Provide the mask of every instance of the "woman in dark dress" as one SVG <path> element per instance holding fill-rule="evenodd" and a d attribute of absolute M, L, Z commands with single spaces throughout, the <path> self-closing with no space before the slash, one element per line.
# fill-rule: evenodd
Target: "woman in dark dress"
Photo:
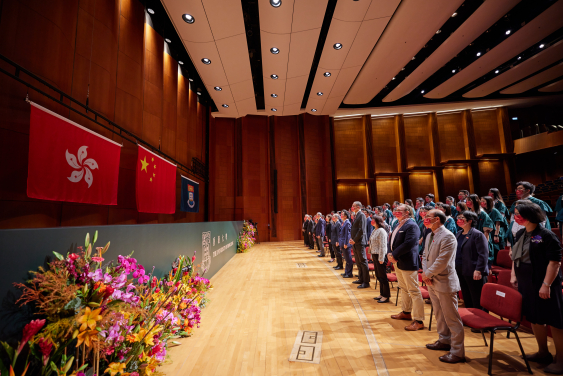
<path fill-rule="evenodd" d="M 516 235 L 512 251 L 513 264 L 511 281 L 518 289 L 522 296 L 522 313 L 531 324 L 538 346 L 538 352 L 527 356 L 528 360 L 549 365 L 543 370 L 548 373 L 563 374 L 563 296 L 561 286 L 561 277 L 559 271 L 562 255 L 561 245 L 555 234 L 540 225 L 545 219 L 545 215 L 541 207 L 528 200 L 519 200 L 515 206 L 515 221 L 524 227 Z M 556 349 L 556 355 L 555 360 L 548 350 L 547 341 L 547 325 L 551 326 L 551 331 Z"/>

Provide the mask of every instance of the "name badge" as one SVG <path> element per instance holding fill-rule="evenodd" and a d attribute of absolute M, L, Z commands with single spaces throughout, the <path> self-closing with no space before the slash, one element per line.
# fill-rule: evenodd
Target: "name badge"
<path fill-rule="evenodd" d="M 505 297 L 505 293 L 501 291 L 498 291 L 497 289 L 496 294 L 496 295 L 500 296 L 504 298 Z"/>

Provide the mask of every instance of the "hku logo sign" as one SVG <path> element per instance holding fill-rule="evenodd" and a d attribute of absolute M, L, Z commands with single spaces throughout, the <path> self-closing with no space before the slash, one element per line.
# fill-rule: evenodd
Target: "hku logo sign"
<path fill-rule="evenodd" d="M 210 244 L 211 238 L 210 236 L 211 232 L 203 232 L 202 235 L 202 265 L 201 265 L 204 270 L 204 271 L 208 271 L 210 267 L 211 262 L 210 249 Z"/>
<path fill-rule="evenodd" d="M 194 188 L 192 185 L 188 184 L 188 202 L 187 202 L 189 207 L 192 208 L 195 206 L 194 193 Z"/>

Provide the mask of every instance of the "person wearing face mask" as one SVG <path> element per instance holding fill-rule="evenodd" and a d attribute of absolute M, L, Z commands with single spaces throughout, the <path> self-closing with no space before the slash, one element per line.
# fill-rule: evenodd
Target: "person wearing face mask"
<path fill-rule="evenodd" d="M 330 263 L 334 262 L 335 258 L 335 255 L 333 251 L 331 239 L 332 227 L 332 215 L 328 214 L 325 219 L 326 225 L 326 230 L 325 230 L 327 241 L 328 239 L 328 244 L 329 252 L 331 256 L 331 258 L 329 261 Z"/>
<path fill-rule="evenodd" d="M 307 227 L 307 231 L 309 239 L 308 246 L 309 244 L 309 249 L 313 250 L 314 248 L 315 241 L 314 240 L 314 231 L 315 223 L 316 223 L 313 218 L 309 214 L 309 222 Z"/>
<path fill-rule="evenodd" d="M 420 221 L 420 214 L 419 216 L 420 207 L 421 209 L 424 205 L 424 200 L 422 197 L 418 197 L 417 199 L 416 197 L 415 210 L 415 220 L 418 224 L 419 219 Z"/>
<path fill-rule="evenodd" d="M 440 202 L 439 202 L 437 203 L 436 204 L 436 209 L 438 209 L 442 211 L 446 216 L 446 221 L 444 225 L 445 228 L 455 234 L 457 233 L 457 227 L 454 219 L 452 218 L 450 205 L 445 204 Z"/>
<path fill-rule="evenodd" d="M 334 267 L 335 270 L 339 270 L 344 269 L 342 256 L 339 245 L 339 240 L 341 227 L 342 223 L 341 219 L 339 215 L 335 213 L 332 217 L 331 236 L 331 241 L 332 241 L 331 245 L 332 249 L 331 254 L 333 253 L 335 255 L 337 263 L 336 267 Z"/>
<path fill-rule="evenodd" d="M 446 216 L 442 211 L 435 209 L 428 212 L 424 220 L 425 226 L 433 232 L 427 238 L 424 253 L 422 259 L 422 279 L 428 286 L 428 290 L 436 319 L 439 338 L 435 343 L 425 345 L 429 350 L 448 351 L 448 353 L 439 357 L 440 361 L 447 363 L 456 363 L 465 362 L 464 341 L 464 333 L 463 324 L 458 311 L 458 301 L 457 294 L 460 288 L 455 266 L 457 243 L 456 237 L 444 227 Z"/>
<path fill-rule="evenodd" d="M 341 211 L 341 218 L 343 222 L 341 226 L 338 241 L 342 254 L 346 263 L 344 271 L 345 272 L 341 275 L 345 278 L 353 278 L 353 263 L 351 253 L 351 245 L 349 244 L 351 227 L 350 216 L 349 212 L 346 210 Z"/>
<path fill-rule="evenodd" d="M 504 217 L 508 219 L 510 215 L 509 211 L 504 202 L 502 196 L 497 188 L 490 188 L 488 194 L 494 201 L 494 208 L 496 208 Z"/>
<path fill-rule="evenodd" d="M 531 324 L 538 346 L 538 353 L 526 355 L 527 360 L 550 365 L 543 369 L 545 373 L 563 374 L 563 296 L 561 288 L 561 276 L 559 271 L 562 257 L 562 249 L 561 244 L 554 233 L 540 225 L 545 219 L 544 209 L 529 200 L 519 200 L 513 206 L 514 219 L 522 228 L 516 234 L 511 256 L 513 261 L 511 281 L 522 295 L 522 314 Z M 551 332 L 556 351 L 555 360 L 548 349 L 547 336 L 547 325 L 551 326 Z"/>
<path fill-rule="evenodd" d="M 465 203 L 467 199 L 470 194 L 470 192 L 466 190 L 460 190 L 458 194 L 458 201 L 461 202 Z"/>
<path fill-rule="evenodd" d="M 458 213 L 456 209 L 455 203 L 455 199 L 451 196 L 447 196 L 446 200 L 446 204 L 450 206 L 451 214 L 452 218 L 457 218 Z"/>
<path fill-rule="evenodd" d="M 302 228 L 302 231 L 304 239 L 304 244 L 305 246 L 309 246 L 309 238 L 307 230 L 309 219 L 309 215 L 305 213 L 304 220 Z"/>
<path fill-rule="evenodd" d="M 476 229 L 478 218 L 476 214 L 470 211 L 466 211 L 459 214 L 457 218 L 457 224 L 461 229 L 456 235 L 457 242 L 456 263 L 456 272 L 459 279 L 464 300 L 464 304 L 465 308 L 482 308 L 480 304 L 481 292 L 484 284 L 487 283 L 487 278 L 489 271 L 488 262 L 489 252 L 488 241 L 482 232 Z"/>
<path fill-rule="evenodd" d="M 476 228 L 484 234 L 488 241 L 489 247 L 489 267 L 491 266 L 494 258 L 494 254 L 493 239 L 490 234 L 493 230 L 494 226 L 493 222 L 488 215 L 482 208 L 479 196 L 475 194 L 471 194 L 467 199 L 466 204 L 469 210 L 475 213 L 478 217 L 477 224 Z"/>
<path fill-rule="evenodd" d="M 500 250 L 505 248 L 505 234 L 508 227 L 508 224 L 505 217 L 494 207 L 494 202 L 492 197 L 488 196 L 482 196 L 481 199 L 481 205 L 483 209 L 488 214 L 495 226 L 493 231 L 491 235 L 492 239 L 493 248 L 494 256 L 494 262 L 496 262 L 497 255 Z"/>
<path fill-rule="evenodd" d="M 426 200 L 425 206 L 428 206 L 435 207 L 434 198 L 435 198 L 434 194 L 430 193 L 425 196 L 425 202 Z"/>
<path fill-rule="evenodd" d="M 456 210 L 459 216 L 459 213 L 462 213 L 468 210 L 469 210 L 465 202 L 458 202 L 456 205 Z M 462 229 L 456 224 L 457 230 L 459 231 Z M 457 216 L 456 217 L 457 219 Z"/>
<path fill-rule="evenodd" d="M 413 218 L 414 211 L 412 211 L 405 205 L 400 205 L 394 214 L 399 221 L 398 225 L 392 233 L 388 246 L 387 257 L 392 263 L 396 263 L 395 269 L 398 282 L 403 292 L 401 301 L 402 305 L 402 312 L 391 316 L 392 319 L 403 320 L 414 320 L 404 330 L 413 331 L 424 329 L 424 304 L 418 282 L 418 272 L 420 260 L 418 249 L 418 241 L 420 237 L 420 230 Z"/>
<path fill-rule="evenodd" d="M 378 303 L 389 303 L 390 293 L 389 282 L 387 278 L 386 270 L 387 258 L 386 260 L 387 251 L 388 235 L 383 226 L 384 222 L 382 217 L 378 215 L 374 215 L 371 219 L 371 225 L 374 229 L 370 237 L 369 242 L 370 251 L 374 264 L 374 271 L 380 287 L 380 295 L 373 299 L 378 301 Z"/>
<path fill-rule="evenodd" d="M 324 219 L 323 220 L 323 216 L 320 212 L 318 213 L 317 214 L 317 224 L 315 229 L 315 233 L 316 243 L 320 252 L 320 256 L 319 254 L 318 257 L 325 257 L 325 253 L 324 248 L 323 241 L 325 234 L 325 229 L 326 223 Z"/>
<path fill-rule="evenodd" d="M 419 254 L 422 255 L 424 250 L 426 236 L 430 231 L 424 224 L 424 219 L 429 211 L 432 210 L 432 206 L 425 206 L 421 208 L 420 209 L 419 213 L 420 215 L 420 219 L 417 224 L 418 224 L 420 230 L 419 249 Z"/>
<path fill-rule="evenodd" d="M 361 210 L 362 206 L 360 202 L 356 201 L 352 206 L 352 209 L 355 213 L 356 217 L 352 225 L 350 238 L 349 242 L 353 247 L 354 256 L 358 270 L 358 280 L 352 282 L 359 285 L 357 288 L 361 289 L 370 287 L 370 280 L 369 269 L 365 251 L 367 244 L 366 218 L 364 214 Z"/>
<path fill-rule="evenodd" d="M 383 209 L 385 214 L 385 221 L 390 227 L 393 220 L 393 214 L 390 209 L 389 211 L 390 206 L 388 203 L 384 203 L 383 205 Z"/>

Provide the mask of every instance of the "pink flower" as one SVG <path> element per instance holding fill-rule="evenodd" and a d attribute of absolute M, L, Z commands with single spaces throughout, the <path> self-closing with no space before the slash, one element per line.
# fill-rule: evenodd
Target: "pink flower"
<path fill-rule="evenodd" d="M 45 324 L 46 320 L 42 319 L 43 320 L 33 320 L 28 324 L 24 327 L 23 332 L 22 340 L 18 348 L 17 352 L 18 356 L 19 354 L 25 345 L 34 335 L 38 333 Z"/>
<path fill-rule="evenodd" d="M 196 256 L 194 256 L 196 255 L 192 256 L 192 263 L 195 262 Z"/>
<path fill-rule="evenodd" d="M 104 261 L 104 258 L 100 257 L 92 257 L 92 259 L 95 263 L 96 262 L 100 263 Z"/>
<path fill-rule="evenodd" d="M 75 260 L 79 258 L 79 255 L 74 253 L 70 253 L 72 254 L 69 254 L 68 258 L 74 261 Z"/>
<path fill-rule="evenodd" d="M 43 365 L 46 366 L 48 362 L 49 358 L 51 352 L 53 347 L 53 343 L 49 340 L 44 339 L 46 338 L 41 338 L 38 342 L 41 354 L 43 355 Z"/>

